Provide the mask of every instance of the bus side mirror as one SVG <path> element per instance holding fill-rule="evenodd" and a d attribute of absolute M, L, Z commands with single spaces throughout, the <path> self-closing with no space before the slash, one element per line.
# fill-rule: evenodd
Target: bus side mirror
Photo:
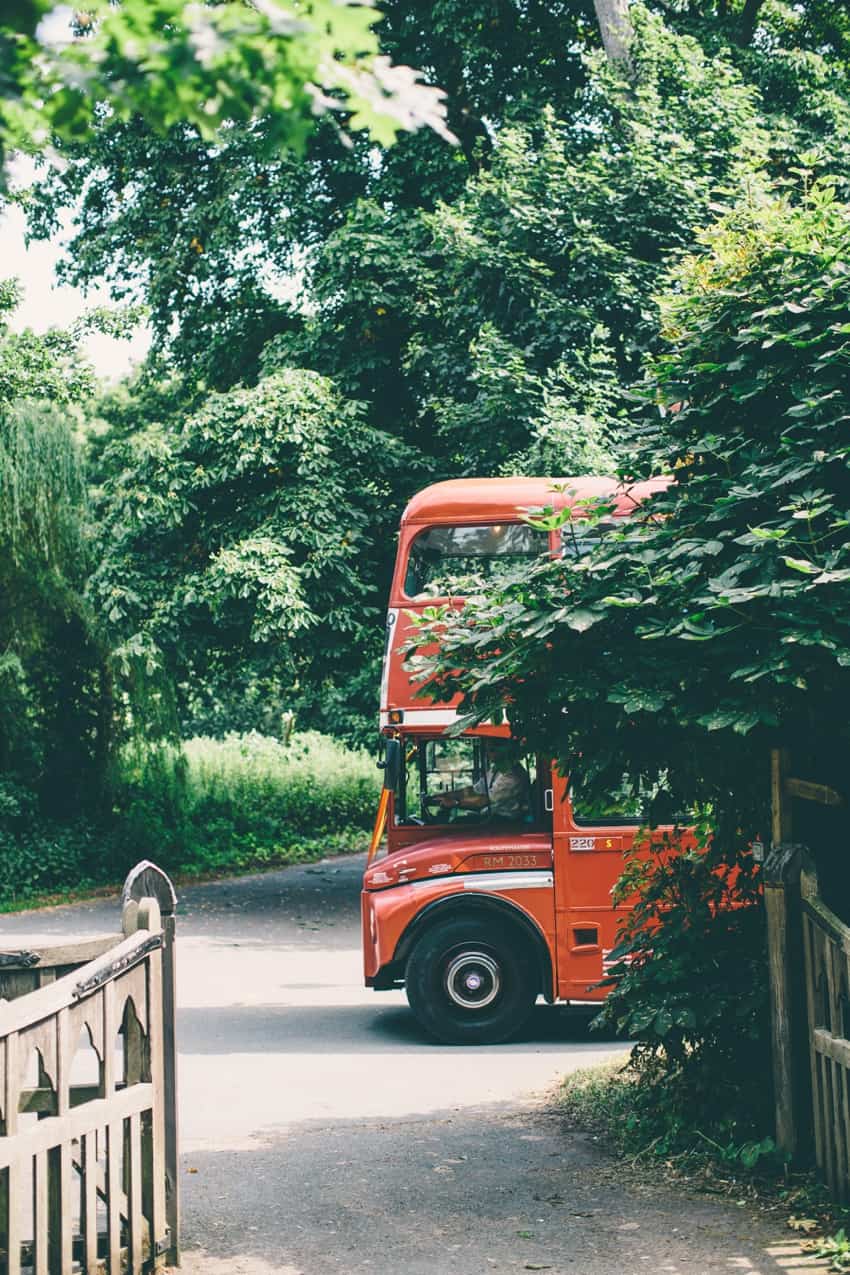
<path fill-rule="evenodd" d="M 384 776 L 383 787 L 393 791 L 397 789 L 401 773 L 402 755 L 402 745 L 398 739 L 390 738 L 386 742 L 386 750 L 384 768 Z"/>

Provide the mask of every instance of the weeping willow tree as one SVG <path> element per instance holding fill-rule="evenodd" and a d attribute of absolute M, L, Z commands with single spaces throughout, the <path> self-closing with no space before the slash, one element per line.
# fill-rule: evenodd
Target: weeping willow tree
<path fill-rule="evenodd" d="M 82 595 L 87 569 L 86 494 L 80 454 L 68 412 L 29 400 L 0 406 L 0 814 L 11 814 L 35 802 L 50 813 L 71 814 L 82 803 L 88 804 L 100 794 L 109 754 L 112 714 L 112 695 L 106 658 Z"/>
<path fill-rule="evenodd" d="M 81 515 L 86 503 L 86 493 L 79 452 L 66 416 L 44 405 L 24 403 L 7 409 L 0 419 L 0 548 L 18 567 L 28 562 L 37 563 L 51 571 L 68 571 L 79 574 L 84 558 Z"/>

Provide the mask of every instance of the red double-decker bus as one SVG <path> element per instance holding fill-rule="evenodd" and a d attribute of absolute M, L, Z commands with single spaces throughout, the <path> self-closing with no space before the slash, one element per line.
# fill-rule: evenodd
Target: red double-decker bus
<path fill-rule="evenodd" d="M 576 789 L 545 757 L 525 754 L 504 726 L 480 725 L 459 735 L 446 734 L 457 718 L 457 704 L 419 698 L 403 660 L 417 613 L 427 606 L 463 604 L 451 586 L 466 575 L 489 578 L 542 555 L 581 552 L 598 531 L 586 521 L 587 502 L 604 498 L 612 519 L 626 517 L 664 481 L 623 488 L 606 478 L 461 480 L 437 484 L 416 495 L 404 512 L 391 592 L 381 690 L 380 721 L 387 747 L 384 795 L 361 894 L 365 982 L 376 990 L 404 986 L 414 1014 L 433 1037 L 451 1043 L 495 1043 L 509 1038 L 522 1027 L 539 995 L 549 1002 L 596 1002 L 606 993 L 599 987 L 623 912 L 612 903 L 612 890 L 643 821 L 632 803 L 615 802 L 606 812 L 584 808 Z M 575 516 L 547 537 L 523 521 L 528 509 L 569 508 Z M 373 857 L 385 825 L 387 853 Z"/>

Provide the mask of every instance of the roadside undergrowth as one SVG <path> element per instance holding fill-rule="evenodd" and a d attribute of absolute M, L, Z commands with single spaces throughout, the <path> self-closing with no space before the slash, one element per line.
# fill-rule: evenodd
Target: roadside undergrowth
<path fill-rule="evenodd" d="M 71 901 L 115 889 L 138 860 L 152 858 L 176 880 L 197 880 L 314 861 L 327 856 L 365 849 L 381 785 L 372 756 L 314 732 L 301 732 L 284 742 L 254 733 L 217 740 L 198 738 L 177 746 L 128 747 L 116 768 L 108 801 L 91 810 L 82 799 L 66 819 L 46 818 L 25 789 L 0 780 L 0 913 Z"/>
<path fill-rule="evenodd" d="M 169 874 L 178 890 L 181 885 L 194 884 L 252 873 L 270 872 L 283 867 L 314 863 L 331 857 L 364 852 L 368 848 L 369 837 L 361 828 L 346 829 L 334 836 L 303 840 L 295 844 L 264 848 L 258 853 L 222 854 L 219 866 L 210 863 L 176 870 Z M 113 896 L 120 891 L 124 880 L 123 876 L 82 883 L 77 887 L 18 895 L 13 898 L 0 898 L 0 916 Z"/>

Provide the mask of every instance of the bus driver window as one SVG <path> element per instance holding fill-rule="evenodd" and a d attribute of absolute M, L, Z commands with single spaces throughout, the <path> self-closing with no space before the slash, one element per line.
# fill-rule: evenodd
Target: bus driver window
<path fill-rule="evenodd" d="M 543 817 L 538 808 L 539 785 L 532 780 L 536 774 L 536 758 L 523 756 L 511 741 L 502 739 L 464 738 L 421 739 L 407 749 L 404 772 L 396 798 L 396 825 L 506 822 L 538 825 Z"/>

